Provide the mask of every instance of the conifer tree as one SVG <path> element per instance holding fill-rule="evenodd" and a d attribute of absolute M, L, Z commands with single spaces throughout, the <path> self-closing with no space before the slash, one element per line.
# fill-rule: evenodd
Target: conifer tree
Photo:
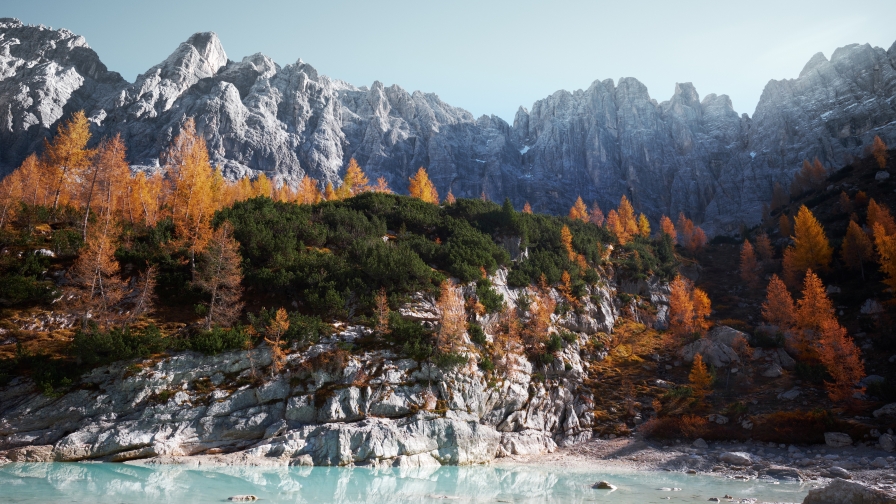
<path fill-rule="evenodd" d="M 669 236 L 673 244 L 677 244 L 678 240 L 676 230 L 674 225 L 669 217 L 665 215 L 662 215 L 660 223 L 661 229 L 663 234 Z"/>
<path fill-rule="evenodd" d="M 265 332 L 264 339 L 271 349 L 272 355 L 271 378 L 281 371 L 286 361 L 286 355 L 281 345 L 281 339 L 289 329 L 290 325 L 288 314 L 285 309 L 281 307 L 276 312 L 274 318 L 271 319 L 265 328 Z"/>
<path fill-rule="evenodd" d="M 319 189 L 317 181 L 305 175 L 304 175 L 299 184 L 296 196 L 296 203 L 303 205 L 312 205 L 320 202 L 322 198 L 322 195 Z"/>
<path fill-rule="evenodd" d="M 887 286 L 896 291 L 896 235 L 888 235 L 880 223 L 875 223 L 873 231 L 875 243 L 878 255 L 878 261 L 880 266 L 880 270 L 887 276 L 884 282 Z"/>
<path fill-rule="evenodd" d="M 642 237 L 646 238 L 650 237 L 651 230 L 649 222 L 646 216 L 641 212 L 638 219 L 638 232 Z"/>
<path fill-rule="evenodd" d="M 814 350 L 814 346 L 822 332 L 823 324 L 830 319 L 836 320 L 834 315 L 835 311 L 833 304 L 827 295 L 823 284 L 816 274 L 811 269 L 806 272 L 803 287 L 802 296 L 796 304 L 795 316 L 796 324 L 800 329 L 797 340 L 797 345 L 799 353 L 804 356 L 811 356 Z"/>
<path fill-rule="evenodd" d="M 370 188 L 371 191 L 386 194 L 392 194 L 393 192 L 389 186 L 385 178 L 381 176 L 377 180 L 376 184 Z"/>
<path fill-rule="evenodd" d="M 785 275 L 792 283 L 808 270 L 824 271 L 828 269 L 832 255 L 832 249 L 821 225 L 810 211 L 805 206 L 801 206 L 795 219 L 794 234 L 794 246 L 788 248 L 785 252 Z"/>
<path fill-rule="evenodd" d="M 702 402 L 709 391 L 712 384 L 712 377 L 707 368 L 700 353 L 695 354 L 691 370 L 689 374 L 689 381 L 695 397 Z"/>
<path fill-rule="evenodd" d="M 880 169 L 883 170 L 886 166 L 888 155 L 888 147 L 879 136 L 875 136 L 873 143 L 872 152 L 873 156 L 877 162 Z"/>
<path fill-rule="evenodd" d="M 273 193 L 273 185 L 268 177 L 262 171 L 251 184 L 252 190 L 251 188 L 252 197 L 264 197 L 271 198 Z"/>
<path fill-rule="evenodd" d="M 621 198 L 617 213 L 618 213 L 619 221 L 623 228 L 625 237 L 626 237 L 626 242 L 639 233 L 637 218 L 636 219 L 634 210 L 627 197 L 624 194 Z"/>
<path fill-rule="evenodd" d="M 436 338 L 436 351 L 441 354 L 456 354 L 461 352 L 465 349 L 463 343 L 463 335 L 467 329 L 467 323 L 463 297 L 460 291 L 452 281 L 446 280 L 441 283 L 440 290 L 440 296 L 435 306 L 440 314 L 439 323 L 439 328 Z"/>
<path fill-rule="evenodd" d="M 821 327 L 818 348 L 819 359 L 834 381 L 824 381 L 829 397 L 836 402 L 843 402 L 851 398 L 855 390 L 854 385 L 865 378 L 864 364 L 861 358 L 861 352 L 853 340 L 849 338 L 845 329 L 833 317 L 824 321 Z"/>
<path fill-rule="evenodd" d="M 526 350 L 530 355 L 535 356 L 544 354 L 549 338 L 549 332 L 551 321 L 551 316 L 556 308 L 556 303 L 551 297 L 545 281 L 542 287 L 538 290 L 533 303 L 529 306 L 531 315 L 529 321 L 524 327 L 522 331 L 522 341 Z"/>
<path fill-rule="evenodd" d="M 568 216 L 572 220 L 579 220 L 585 222 L 589 220 L 588 210 L 581 197 L 579 196 L 570 210 Z"/>
<path fill-rule="evenodd" d="M 568 302 L 574 306 L 577 304 L 577 299 L 574 295 L 572 291 L 571 281 L 571 277 L 568 271 L 565 269 L 561 275 L 561 280 L 560 284 L 557 289 L 564 299 Z"/>
<path fill-rule="evenodd" d="M 92 208 L 97 204 L 101 207 L 94 210 L 101 214 L 105 211 L 116 212 L 121 205 L 121 200 L 130 182 L 130 171 L 126 156 L 126 149 L 119 134 L 111 139 L 103 140 L 90 163 L 82 171 L 82 178 L 81 203 L 84 210 L 84 219 L 82 225 L 82 238 L 86 240 L 88 223 Z M 103 205 L 109 205 L 108 209 L 102 208 Z M 102 196 L 108 193 L 108 197 Z M 95 199 L 98 194 L 99 198 Z"/>
<path fill-rule="evenodd" d="M 572 243 L 573 236 L 567 225 L 564 225 L 561 230 L 560 239 L 563 246 L 567 253 L 569 258 L 571 261 L 575 260 L 576 254 L 573 248 Z"/>
<path fill-rule="evenodd" d="M 43 165 L 47 171 L 47 180 L 52 183 L 53 203 L 51 207 L 55 210 L 61 202 L 67 199 L 69 188 L 76 187 L 76 182 L 82 177 L 82 173 L 89 165 L 93 152 L 86 147 L 90 137 L 88 120 L 82 110 L 74 113 L 70 119 L 60 125 L 52 142 L 45 141 L 45 161 Z"/>
<path fill-rule="evenodd" d="M 179 241 L 187 247 L 193 262 L 205 246 L 211 234 L 210 222 L 214 209 L 214 195 L 212 191 L 213 171 L 210 164 L 205 140 L 196 133 L 194 120 L 190 118 L 185 123 L 182 129 L 164 155 L 170 185 L 168 205 Z"/>
<path fill-rule="evenodd" d="M 533 212 L 530 203 L 527 201 L 526 201 L 523 208 L 522 212 L 528 214 L 532 214 Z"/>
<path fill-rule="evenodd" d="M 624 226 L 621 222 L 617 213 L 616 210 L 610 210 L 607 215 L 606 222 L 607 229 L 615 234 L 620 244 L 623 245 L 628 241 Z"/>
<path fill-rule="evenodd" d="M 793 233 L 793 228 L 790 219 L 786 215 L 782 213 L 779 219 L 779 232 L 782 237 L 791 237 Z"/>
<path fill-rule="evenodd" d="M 361 193 L 370 190 L 368 178 L 354 158 L 351 158 L 344 177 L 342 185 L 336 191 L 339 199 L 345 199 Z"/>
<path fill-rule="evenodd" d="M 689 282 L 681 276 L 677 276 L 670 284 L 669 311 L 669 326 L 670 330 L 676 337 L 681 338 L 691 335 L 694 331 L 694 324 L 695 312 L 691 292 L 691 288 Z"/>
<path fill-rule="evenodd" d="M 678 217 L 676 226 L 679 236 L 678 242 L 687 248 L 692 243 L 693 235 L 695 231 L 695 227 L 692 221 L 681 212 Z"/>
<path fill-rule="evenodd" d="M 694 287 L 692 293 L 692 303 L 694 307 L 694 328 L 701 336 L 704 335 L 711 325 L 709 318 L 711 314 L 711 302 L 709 297 L 706 292 L 699 288 Z"/>
<path fill-rule="evenodd" d="M 448 205 L 452 205 L 457 202 L 456 201 L 456 197 L 452 194 L 454 193 L 449 189 L 449 191 L 444 201 L 444 204 Z M 525 212 L 525 207 L 524 210 Z"/>
<path fill-rule="evenodd" d="M 839 207 L 842 212 L 848 214 L 852 212 L 852 203 L 848 195 L 845 191 L 841 191 L 839 198 Z"/>
<path fill-rule="evenodd" d="M 154 226 L 161 217 L 161 210 L 164 181 L 160 172 L 148 177 L 142 172 L 138 172 L 130 181 L 128 190 L 129 202 L 129 218 L 134 222 L 140 222 L 147 226 Z"/>
<path fill-rule="evenodd" d="M 764 320 L 770 325 L 778 327 L 781 332 L 789 331 L 796 324 L 794 301 L 783 281 L 776 275 L 773 274 L 767 289 L 767 297 L 762 306 L 762 315 Z"/>
<path fill-rule="evenodd" d="M 605 219 L 604 213 L 596 202 L 594 202 L 590 211 L 589 218 L 590 222 L 594 224 L 599 227 L 603 226 Z"/>
<path fill-rule="evenodd" d="M 324 192 L 324 199 L 327 201 L 338 201 L 339 199 L 338 193 L 334 189 L 332 182 L 327 182 Z"/>
<path fill-rule="evenodd" d="M 763 232 L 756 237 L 756 241 L 755 250 L 758 255 L 760 260 L 765 263 L 772 261 L 774 254 L 774 250 L 770 240 L 767 234 Z"/>
<path fill-rule="evenodd" d="M 116 239 L 117 227 L 114 217 L 109 210 L 100 215 L 98 225 L 91 228 L 84 246 L 69 273 L 68 289 L 70 293 L 69 299 L 73 309 L 81 315 L 82 327 L 86 325 L 89 318 L 103 329 L 113 326 L 119 320 L 118 313 L 115 308 L 125 295 L 125 286 L 120 277 L 120 266 L 114 255 L 118 245 Z"/>
<path fill-rule="evenodd" d="M 873 198 L 868 202 L 867 217 L 867 225 L 873 230 L 875 224 L 879 223 L 883 228 L 888 236 L 896 234 L 896 223 L 888 207 L 883 204 L 878 204 Z"/>
<path fill-rule="evenodd" d="M 850 221 L 841 249 L 841 258 L 848 268 L 861 271 L 862 277 L 864 280 L 864 262 L 870 261 L 874 256 L 874 250 L 871 242 L 867 235 L 855 221 Z"/>
<path fill-rule="evenodd" d="M 755 252 L 749 240 L 745 240 L 741 247 L 740 260 L 740 278 L 751 288 L 756 288 L 759 283 L 759 277 L 758 275 L 759 267 Z"/>
<path fill-rule="evenodd" d="M 381 287 L 376 296 L 375 301 L 375 314 L 377 322 L 375 328 L 375 332 L 381 335 L 385 335 L 390 332 L 389 325 L 389 318 L 390 310 L 388 302 L 388 299 L 385 287 Z"/>
<path fill-rule="evenodd" d="M 209 295 L 205 316 L 205 327 L 210 330 L 213 325 L 228 327 L 238 319 L 243 306 L 241 299 L 242 293 L 242 274 L 240 266 L 241 258 L 239 251 L 239 244 L 232 236 L 232 226 L 226 220 L 213 234 L 202 255 L 192 285 Z"/>
<path fill-rule="evenodd" d="M 414 177 L 409 178 L 409 189 L 410 196 L 421 200 L 428 203 L 439 204 L 439 198 L 438 193 L 434 185 L 431 181 L 425 168 L 420 167 Z"/>
<path fill-rule="evenodd" d="M 708 240 L 706 235 L 702 228 L 698 226 L 695 229 L 687 246 L 688 250 L 692 253 L 696 253 L 703 250 L 706 245 Z"/>
<path fill-rule="evenodd" d="M 8 222 L 15 214 L 18 206 L 24 199 L 26 188 L 22 170 L 20 168 L 4 178 L 0 182 L 0 230 L 2 230 Z"/>

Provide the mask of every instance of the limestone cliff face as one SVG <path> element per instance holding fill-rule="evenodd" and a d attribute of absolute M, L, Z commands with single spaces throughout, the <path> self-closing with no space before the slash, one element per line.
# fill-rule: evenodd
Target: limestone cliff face
<path fill-rule="evenodd" d="M 634 78 L 596 81 L 585 90 L 558 92 L 518 112 L 511 126 L 496 116 L 475 118 L 469 112 L 446 104 L 435 95 L 375 83 L 361 88 L 322 75 L 303 61 L 282 67 L 260 53 L 230 62 L 214 33 L 199 33 L 182 43 L 170 57 L 129 83 L 105 67 L 83 39 L 67 31 L 28 26 L 9 18 L 0 20 L 0 160 L 8 171 L 35 149 L 66 113 L 83 108 L 92 120 L 97 135 L 123 134 L 133 165 L 158 166 L 159 155 L 187 117 L 194 117 L 214 159 L 230 177 L 264 172 L 275 179 L 294 182 L 304 174 L 337 184 L 349 158 L 355 157 L 373 178 L 384 176 L 398 191 L 406 188 L 407 178 L 420 166 L 427 167 L 443 195 L 450 188 L 456 196 L 477 197 L 484 191 L 493 200 L 509 197 L 518 207 L 528 200 L 536 210 L 564 213 L 577 196 L 611 207 L 626 193 L 639 209 L 653 218 L 682 211 L 719 233 L 756 220 L 776 181 L 787 183 L 802 159 L 818 156 L 828 167 L 839 167 L 864 151 L 876 134 L 890 144 L 896 143 L 896 44 L 887 51 L 867 45 L 851 45 L 836 50 L 829 60 L 819 53 L 810 60 L 796 79 L 769 82 L 752 118 L 735 112 L 728 96 L 709 94 L 701 99 L 691 83 L 678 83 L 670 100 L 659 103 L 650 97 L 645 86 Z"/>

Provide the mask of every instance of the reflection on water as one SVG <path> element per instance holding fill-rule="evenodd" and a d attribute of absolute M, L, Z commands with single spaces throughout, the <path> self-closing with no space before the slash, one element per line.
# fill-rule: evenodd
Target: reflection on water
<path fill-rule="evenodd" d="M 293 467 L 262 468 L 241 466 L 226 467 L 172 466 L 147 467 L 105 463 L 14 463 L 0 467 L 0 502 L 79 503 L 201 503 L 224 502 L 231 495 L 252 494 L 267 502 L 302 503 L 395 503 L 440 502 L 561 502 L 565 504 L 604 501 L 627 503 L 707 502 L 708 497 L 731 496 L 781 502 L 800 502 L 808 491 L 806 486 L 755 481 L 748 482 L 676 473 L 639 472 L 559 471 L 546 467 L 445 467 L 388 470 L 363 468 Z M 603 478 L 619 487 L 613 492 L 592 489 L 591 484 Z"/>

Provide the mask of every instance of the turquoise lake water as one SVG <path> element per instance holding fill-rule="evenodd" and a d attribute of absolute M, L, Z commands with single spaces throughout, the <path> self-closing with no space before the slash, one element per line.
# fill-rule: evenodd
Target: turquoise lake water
<path fill-rule="evenodd" d="M 16 503 L 87 503 L 91 504 L 124 503 L 219 503 L 236 494 L 255 494 L 261 502 L 294 503 L 412 503 L 425 502 L 540 503 L 547 502 L 568 504 L 582 502 L 643 503 L 707 502 L 710 497 L 722 497 L 727 493 L 734 497 L 783 502 L 801 502 L 810 487 L 793 483 L 774 484 L 763 481 L 744 481 L 668 472 L 608 472 L 581 470 L 553 470 L 549 467 L 449 467 L 403 470 L 373 470 L 365 468 L 287 467 L 274 468 L 238 467 L 137 466 L 107 463 L 14 463 L 0 466 L 0 501 Z M 612 492 L 589 488 L 598 480 L 607 480 L 619 488 Z M 677 492 L 662 489 L 681 488 Z"/>

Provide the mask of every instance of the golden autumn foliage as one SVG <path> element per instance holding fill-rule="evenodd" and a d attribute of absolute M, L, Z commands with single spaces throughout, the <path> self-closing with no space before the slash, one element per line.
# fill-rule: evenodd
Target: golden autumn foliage
<path fill-rule="evenodd" d="M 55 210 L 60 203 L 67 203 L 71 195 L 69 191 L 75 188 L 85 169 L 90 165 L 93 152 L 86 147 L 90 137 L 88 120 L 82 110 L 74 113 L 70 119 L 59 125 L 56 135 L 51 142 L 45 141 L 44 163 L 41 164 L 45 171 L 45 179 L 50 185 L 53 196 L 52 208 Z"/>
<path fill-rule="evenodd" d="M 549 330 L 551 322 L 551 317 L 556 307 L 556 303 L 551 297 L 545 280 L 543 286 L 538 291 L 534 299 L 534 302 L 530 304 L 530 318 L 528 322 L 524 327 L 521 335 L 523 344 L 526 352 L 532 356 L 537 356 L 545 353 L 546 346 L 549 340 Z"/>
<path fill-rule="evenodd" d="M 827 177 L 827 171 L 816 156 L 812 163 L 807 160 L 803 161 L 801 168 L 794 176 L 791 185 L 790 191 L 792 196 L 797 196 L 807 190 L 816 189 L 823 187 Z"/>
<path fill-rule="evenodd" d="M 687 218 L 684 214 L 680 212 L 676 226 L 678 233 L 678 242 L 690 252 L 695 253 L 703 249 L 708 241 L 704 231 L 700 227 L 696 227 L 691 219 Z"/>
<path fill-rule="evenodd" d="M 807 270 L 826 271 L 831 261 L 832 250 L 822 226 L 804 204 L 799 210 L 795 220 L 794 231 L 794 245 L 785 251 L 784 262 L 784 276 L 792 284 L 800 278 Z"/>
<path fill-rule="evenodd" d="M 80 315 L 83 326 L 89 318 L 101 328 L 106 329 L 118 322 L 118 313 L 114 308 L 123 299 L 125 292 L 125 285 L 120 276 L 120 267 L 115 255 L 118 244 L 116 239 L 118 226 L 110 212 L 102 215 L 99 223 L 91 228 L 84 246 L 69 273 L 69 291 L 71 308 Z"/>
<path fill-rule="evenodd" d="M 853 385 L 865 378 L 864 364 L 861 358 L 861 352 L 853 340 L 847 335 L 847 331 L 833 317 L 824 321 L 820 328 L 819 341 L 817 348 L 819 359 L 834 380 L 825 382 L 829 397 L 836 402 L 843 402 L 851 398 L 856 391 Z"/>
<path fill-rule="evenodd" d="M 409 192 L 410 196 L 421 200 L 428 203 L 439 204 L 439 198 L 438 193 L 434 185 L 431 181 L 425 168 L 420 167 L 414 176 L 409 179 Z"/>
<path fill-rule="evenodd" d="M 754 249 L 749 240 L 744 240 L 741 249 L 739 271 L 741 279 L 751 288 L 756 288 L 759 284 L 759 266 Z"/>
<path fill-rule="evenodd" d="M 449 191 L 445 198 L 444 203 L 447 205 L 452 205 L 456 202 L 456 198 L 453 194 L 453 193 L 449 188 Z M 530 212 L 528 213 L 531 213 L 531 209 L 530 207 Z M 525 207 L 524 210 L 525 212 Z"/>
<path fill-rule="evenodd" d="M 439 329 L 436 335 L 435 344 L 435 351 L 441 354 L 457 354 L 466 349 L 463 343 L 463 335 L 467 329 L 466 315 L 463 296 L 453 281 L 446 280 L 441 283 L 440 290 L 440 296 L 435 306 L 440 314 L 439 321 Z"/>
<path fill-rule="evenodd" d="M 575 260 L 576 254 L 573 248 L 572 241 L 573 237 L 571 232 L 568 227 L 569 226 L 564 225 L 561 230 L 560 236 L 560 240 L 562 245 L 568 256 L 571 261 Z"/>
<path fill-rule="evenodd" d="M 867 235 L 855 221 L 850 221 L 845 238 L 842 243 L 841 250 L 841 257 L 844 263 L 849 269 L 861 271 L 864 280 L 864 263 L 874 258 L 874 250 L 873 245 Z"/>
<path fill-rule="evenodd" d="M 281 339 L 290 326 L 288 315 L 285 309 L 281 307 L 277 310 L 273 319 L 266 325 L 264 339 L 271 349 L 272 355 L 271 377 L 273 378 L 275 374 L 281 371 L 286 361 L 286 356 L 281 344 Z"/>
<path fill-rule="evenodd" d="M 617 210 L 619 227 L 618 228 L 619 232 L 616 232 L 621 244 L 626 243 L 639 233 L 638 225 L 634 210 L 627 197 L 623 195 L 620 200 L 619 206 Z"/>
<path fill-rule="evenodd" d="M 690 281 L 679 275 L 670 284 L 669 311 L 669 328 L 672 334 L 680 340 L 693 335 L 702 335 L 709 327 L 708 317 L 711 312 L 711 304 L 708 296 L 703 290 L 694 287 Z"/>
<path fill-rule="evenodd" d="M 695 397 L 702 402 L 710 390 L 713 379 L 704 362 L 701 354 L 697 353 L 694 358 L 691 370 L 689 374 L 689 381 Z"/>
<path fill-rule="evenodd" d="M 796 340 L 796 346 L 800 355 L 806 358 L 812 357 L 815 351 L 814 346 L 822 332 L 822 328 L 825 322 L 835 317 L 835 310 L 833 304 L 827 295 L 824 286 L 819 277 L 810 269 L 806 274 L 803 285 L 802 296 L 796 303 L 795 316 L 796 325 L 799 329 Z"/>
<path fill-rule="evenodd" d="M 389 324 L 389 317 L 390 311 L 386 289 L 382 286 L 377 293 L 375 300 L 375 306 L 374 311 L 376 318 L 376 323 L 375 330 L 378 334 L 383 335 L 390 333 Z"/>
<path fill-rule="evenodd" d="M 761 262 L 767 262 L 765 263 L 772 261 L 774 254 L 774 249 L 767 234 L 763 232 L 756 237 L 756 243 L 754 248 Z"/>
<path fill-rule="evenodd" d="M 493 343 L 490 347 L 492 359 L 498 371 L 507 375 L 516 369 L 518 365 L 518 360 L 523 350 L 521 335 L 521 324 L 516 312 L 506 304 L 498 319 Z"/>
<path fill-rule="evenodd" d="M 896 234 L 896 223 L 888 207 L 883 204 L 878 204 L 873 198 L 868 202 L 867 215 L 867 226 L 873 230 L 875 224 L 880 224 L 887 235 L 892 235 Z"/>
<path fill-rule="evenodd" d="M 324 199 L 327 201 L 335 201 L 339 199 L 337 194 L 333 187 L 332 182 L 327 182 L 324 192 Z"/>
<path fill-rule="evenodd" d="M 692 253 L 696 253 L 702 251 L 705 247 L 708 242 L 708 239 L 703 229 L 699 226 L 695 229 L 690 241 L 689 241 L 687 245 L 687 249 Z"/>
<path fill-rule="evenodd" d="M 875 245 L 877 252 L 880 269 L 886 276 L 884 283 L 891 289 L 896 290 L 896 235 L 888 235 L 881 224 L 875 223 L 873 230 Z"/>
<path fill-rule="evenodd" d="M 646 216 L 641 212 L 638 219 L 638 232 L 642 237 L 646 238 L 650 237 L 651 230 L 649 222 Z"/>
<path fill-rule="evenodd" d="M 676 230 L 674 224 L 668 216 L 664 215 L 661 218 L 660 225 L 662 233 L 670 237 L 673 244 L 677 244 L 678 240 Z"/>
<path fill-rule="evenodd" d="M 782 332 L 788 331 L 795 326 L 796 321 L 795 316 L 795 305 L 792 297 L 783 281 L 776 275 L 773 274 L 767 289 L 767 297 L 762 306 L 762 317 L 769 325 L 776 326 Z"/>
<path fill-rule="evenodd" d="M 131 180 L 129 166 L 126 157 L 126 149 L 119 135 L 103 141 L 95 152 L 91 163 L 82 171 L 81 186 L 78 200 L 85 213 L 82 225 L 82 236 L 86 241 L 88 221 L 92 211 L 96 214 L 115 213 L 127 203 L 127 189 Z"/>
<path fill-rule="evenodd" d="M 872 154 L 877 162 L 880 169 L 885 169 L 888 157 L 888 147 L 879 136 L 875 136 L 872 147 Z"/>
<path fill-rule="evenodd" d="M 778 222 L 779 232 L 782 237 L 790 237 L 793 233 L 793 229 L 792 224 L 790 218 L 786 215 L 782 213 L 780 217 Z"/>
<path fill-rule="evenodd" d="M 590 211 L 589 215 L 589 219 L 591 223 L 599 227 L 603 225 L 605 221 L 605 217 L 603 212 L 599 206 L 596 202 L 594 202 Z"/>
<path fill-rule="evenodd" d="M 839 207 L 841 212 L 848 214 L 852 212 L 852 202 L 849 196 L 845 191 L 841 191 L 838 202 Z"/>
<path fill-rule="evenodd" d="M 522 210 L 522 212 L 527 214 L 531 214 L 533 213 L 532 208 L 529 202 L 527 201 L 526 201 Z"/>
<path fill-rule="evenodd" d="M 370 191 L 387 194 L 392 194 L 393 192 L 389 186 L 385 178 L 381 176 L 377 180 L 375 185 L 371 186 Z M 449 196 L 453 197 L 449 191 Z"/>
<path fill-rule="evenodd" d="M 295 202 L 299 204 L 315 204 L 320 202 L 323 198 L 317 181 L 305 175 L 301 180 L 297 189 Z"/>
<path fill-rule="evenodd" d="M 370 190 L 369 180 L 355 159 L 351 158 L 341 185 L 336 191 L 338 199 L 345 199 Z"/>
<path fill-rule="evenodd" d="M 588 222 L 589 218 L 588 210 L 581 197 L 579 196 L 570 210 L 568 216 L 572 220 L 579 220 L 584 222 Z"/>
<path fill-rule="evenodd" d="M 168 178 L 170 184 L 168 206 L 178 239 L 194 256 L 204 248 L 211 235 L 210 221 L 214 211 L 214 195 L 212 191 L 213 170 L 210 165 L 205 140 L 196 133 L 194 120 L 188 119 L 180 132 L 164 155 Z"/>
<path fill-rule="evenodd" d="M 232 227 L 229 222 L 224 222 L 218 229 L 214 231 L 203 252 L 192 283 L 194 287 L 206 293 L 209 297 L 205 312 L 205 327 L 210 330 L 212 325 L 229 326 L 237 320 L 243 307 L 242 298 L 242 286 L 241 257 L 239 251 L 239 244 L 232 236 Z"/>

